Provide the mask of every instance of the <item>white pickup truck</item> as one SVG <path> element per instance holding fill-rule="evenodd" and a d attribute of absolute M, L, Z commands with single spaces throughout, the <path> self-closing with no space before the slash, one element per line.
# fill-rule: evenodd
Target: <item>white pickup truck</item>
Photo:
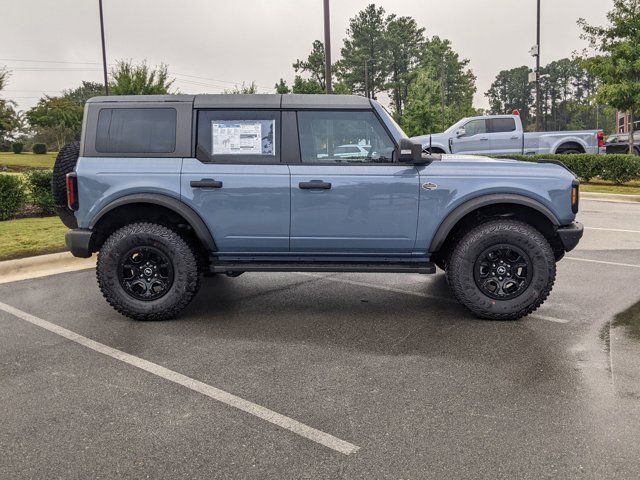
<path fill-rule="evenodd" d="M 443 133 L 413 137 L 413 139 L 421 143 L 424 149 L 431 148 L 433 153 L 501 155 L 520 154 L 530 155 L 543 154 L 563 154 L 586 153 L 596 154 L 605 153 L 604 131 L 598 130 L 543 132 L 524 132 L 519 115 L 495 115 L 465 118 L 450 127 Z"/>

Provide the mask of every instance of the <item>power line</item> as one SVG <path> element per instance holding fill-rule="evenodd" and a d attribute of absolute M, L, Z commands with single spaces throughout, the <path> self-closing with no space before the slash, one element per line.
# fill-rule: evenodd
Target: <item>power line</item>
<path fill-rule="evenodd" d="M 72 64 L 82 64 L 101 65 L 97 62 L 81 62 L 67 61 L 45 60 L 19 59 L 0 58 L 0 61 L 22 62 L 33 63 L 49 63 Z"/>

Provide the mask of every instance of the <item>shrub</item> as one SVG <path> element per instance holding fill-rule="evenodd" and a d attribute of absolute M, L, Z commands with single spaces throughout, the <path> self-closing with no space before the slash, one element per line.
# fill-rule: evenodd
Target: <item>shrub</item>
<path fill-rule="evenodd" d="M 24 148 L 24 144 L 20 142 L 15 142 L 13 143 L 12 143 L 11 147 L 14 154 L 20 154 L 22 153 Z"/>
<path fill-rule="evenodd" d="M 558 160 L 563 163 L 581 179 L 587 182 L 595 178 L 613 182 L 617 184 L 625 183 L 631 180 L 636 180 L 640 179 L 640 156 L 617 154 L 602 155 L 588 154 L 575 154 L 573 155 L 540 155 L 532 156 L 518 155 L 500 156 L 500 158 L 508 158 L 525 161 L 536 161 L 544 159 Z"/>
<path fill-rule="evenodd" d="M 43 214 L 51 215 L 55 214 L 54 201 L 52 194 L 51 181 L 52 183 L 52 170 L 29 170 L 24 175 L 24 180 L 29 194 L 29 198 L 32 204 L 40 209 Z"/>
<path fill-rule="evenodd" d="M 11 143 L 7 141 L 1 141 L 0 144 L 0 152 L 7 152 L 11 151 Z"/>
<path fill-rule="evenodd" d="M 23 208 L 26 202 L 26 195 L 24 191 L 24 186 L 19 176 L 4 174 L 0 174 L 0 220 L 7 220 L 13 218 L 19 210 Z"/>
<path fill-rule="evenodd" d="M 47 153 L 47 149 L 46 144 L 42 143 L 35 143 L 32 148 L 33 153 L 36 154 L 45 154 Z"/>

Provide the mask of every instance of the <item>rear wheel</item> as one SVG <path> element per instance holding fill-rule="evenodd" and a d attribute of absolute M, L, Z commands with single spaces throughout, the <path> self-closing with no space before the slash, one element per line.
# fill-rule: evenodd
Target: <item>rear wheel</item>
<path fill-rule="evenodd" d="M 173 318 L 189 304 L 199 288 L 200 278 L 196 254 L 190 245 L 179 234 L 164 226 L 150 223 L 135 223 L 124 227 L 113 233 L 106 241 L 98 254 L 97 273 L 98 284 L 107 302 L 121 314 L 137 320 L 163 320 Z"/>
<path fill-rule="evenodd" d="M 458 300 L 480 318 L 499 320 L 515 320 L 532 313 L 546 300 L 554 284 L 556 269 L 554 253 L 546 238 L 536 229 L 520 221 L 500 219 L 481 224 L 467 232 L 454 247 L 447 265 L 447 277 L 449 285 Z"/>

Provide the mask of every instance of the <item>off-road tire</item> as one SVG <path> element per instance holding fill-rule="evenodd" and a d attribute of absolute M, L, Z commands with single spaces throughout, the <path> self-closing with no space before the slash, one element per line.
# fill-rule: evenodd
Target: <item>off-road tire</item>
<path fill-rule="evenodd" d="M 79 155 L 80 146 L 79 142 L 73 142 L 62 147 L 59 152 L 56 158 L 53 170 L 52 181 L 52 193 L 55 205 L 55 209 L 62 222 L 69 228 L 77 228 L 77 222 L 73 211 L 68 208 L 67 201 L 66 175 L 74 171 Z"/>
<path fill-rule="evenodd" d="M 516 320 L 534 312 L 547 298 L 554 285 L 556 273 L 556 265 L 553 251 L 548 241 L 540 232 L 528 224 L 515 220 L 498 219 L 489 221 L 469 230 L 454 246 L 447 263 L 447 277 L 448 283 L 456 299 L 479 318 L 494 320 Z M 532 278 L 525 290 L 515 298 L 500 300 L 492 298 L 484 293 L 478 286 L 474 277 L 474 265 L 481 253 L 493 245 L 510 244 L 526 252 L 529 257 L 533 271 Z"/>
<path fill-rule="evenodd" d="M 134 223 L 121 228 L 110 235 L 103 245 L 98 255 L 96 274 L 99 287 L 107 302 L 120 313 L 135 320 L 167 320 L 175 317 L 190 303 L 200 287 L 200 275 L 196 253 L 191 245 L 176 232 L 164 226 L 150 223 Z M 173 284 L 163 296 L 155 300 L 140 300 L 130 296 L 120 282 L 118 271 L 120 259 L 129 251 L 138 246 L 149 246 L 159 250 L 170 259 L 173 269 Z"/>

